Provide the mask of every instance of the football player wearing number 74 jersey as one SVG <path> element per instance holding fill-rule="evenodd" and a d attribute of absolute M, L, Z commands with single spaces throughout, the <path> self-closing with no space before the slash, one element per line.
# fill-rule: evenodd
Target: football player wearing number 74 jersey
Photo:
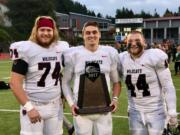
<path fill-rule="evenodd" d="M 170 126 L 176 126 L 177 122 L 176 103 L 176 95 L 174 86 L 172 80 L 170 71 L 168 67 L 167 60 L 167 56 L 164 52 L 159 49 L 151 49 L 145 50 L 145 40 L 141 32 L 136 31 L 132 31 L 127 37 L 127 45 L 128 51 L 119 54 L 119 64 L 118 68 L 119 68 L 120 77 L 125 81 L 128 91 L 128 105 L 129 121 L 129 125 L 130 131 L 132 135 L 162 135 L 163 130 L 166 124 L 166 119 Z"/>
<path fill-rule="evenodd" d="M 68 42 L 59 41 L 59 37 L 55 22 L 51 17 L 47 16 L 41 16 L 36 19 L 32 32 L 28 41 L 22 41 L 11 44 L 10 49 L 10 54 L 13 61 L 12 68 L 10 83 L 10 86 L 14 94 L 21 105 L 20 110 L 20 118 L 21 128 L 20 135 L 62 135 L 63 133 L 62 125 L 63 121 L 63 108 L 60 99 L 60 90 L 59 75 L 62 68 L 62 54 L 65 49 L 69 47 Z"/>

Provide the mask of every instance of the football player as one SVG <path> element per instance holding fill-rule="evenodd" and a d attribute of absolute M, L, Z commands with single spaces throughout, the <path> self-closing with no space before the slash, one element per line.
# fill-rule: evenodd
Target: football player
<path fill-rule="evenodd" d="M 106 89 L 101 88 L 107 86 L 107 96 L 110 91 L 110 79 L 113 83 L 112 94 L 113 98 L 110 102 L 109 106 L 113 106 L 113 113 L 117 109 L 117 105 L 118 97 L 120 93 L 120 87 L 118 74 L 117 69 L 118 52 L 112 47 L 99 45 L 99 41 L 101 36 L 99 28 L 97 22 L 88 22 L 84 24 L 82 33 L 84 41 L 84 46 L 74 47 L 65 52 L 65 62 L 64 75 L 62 83 L 64 95 L 66 98 L 71 108 L 73 116 L 75 131 L 76 135 L 112 135 L 112 122 L 111 111 L 98 113 L 99 112 L 90 112 L 91 108 L 88 108 L 86 114 L 81 114 L 77 112 L 81 107 L 77 104 L 86 99 L 88 105 L 92 103 L 96 106 L 98 100 L 107 98 L 103 95 L 99 94 L 101 89 L 106 90 Z M 71 80 L 75 81 L 73 87 L 73 92 L 71 92 L 70 85 Z M 103 78 L 99 83 L 96 83 L 100 76 Z M 97 85 L 98 89 L 94 89 Z M 85 91 L 80 92 L 80 89 Z M 92 94 L 92 97 L 88 96 Z M 92 110 L 97 111 L 98 109 Z M 84 87 L 81 89 L 82 85 Z M 87 92 L 89 94 L 84 94 Z M 85 79 L 84 81 L 83 76 Z"/>
<path fill-rule="evenodd" d="M 128 92 L 128 103 L 129 123 L 129 127 L 132 135 L 161 135 L 166 124 L 166 119 L 168 115 L 169 118 L 168 122 L 171 126 L 175 126 L 177 124 L 176 101 L 176 95 L 174 86 L 172 80 L 170 70 L 169 70 L 167 61 L 168 57 L 162 50 L 158 49 L 151 49 L 145 50 L 145 40 L 141 32 L 136 31 L 132 31 L 127 38 L 127 43 L 128 51 L 119 54 L 119 67 L 120 75 L 124 80 L 126 84 Z M 167 109 L 167 114 L 165 113 Z"/>
<path fill-rule="evenodd" d="M 62 52 L 69 46 L 66 42 L 62 41 L 58 41 L 59 37 L 55 21 L 51 17 L 47 16 L 41 16 L 36 19 L 32 32 L 28 41 L 22 41 L 11 44 L 10 49 L 11 57 L 13 61 L 12 68 L 10 83 L 10 86 L 13 92 L 20 104 L 20 120 L 21 128 L 20 135 L 62 135 L 63 133 L 62 125 L 63 121 L 63 109 L 60 97 L 61 92 L 60 91 L 59 75 L 62 68 Z"/>

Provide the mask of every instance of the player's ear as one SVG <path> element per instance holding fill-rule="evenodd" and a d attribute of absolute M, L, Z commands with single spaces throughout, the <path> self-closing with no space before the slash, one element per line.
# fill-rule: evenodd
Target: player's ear
<path fill-rule="evenodd" d="M 141 32 L 141 36 L 144 43 L 146 42 L 146 40 L 143 34 Z"/>
<path fill-rule="evenodd" d="M 145 48 L 146 46 L 146 41 L 144 37 L 142 35 L 142 39 L 141 42 L 143 43 L 141 43 Z"/>

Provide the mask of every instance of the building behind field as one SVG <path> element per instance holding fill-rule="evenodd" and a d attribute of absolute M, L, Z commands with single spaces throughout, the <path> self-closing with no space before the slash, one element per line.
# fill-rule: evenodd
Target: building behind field
<path fill-rule="evenodd" d="M 100 28 L 101 34 L 101 39 L 113 39 L 113 33 L 111 33 L 111 30 L 115 28 L 110 19 L 108 19 L 100 17 L 91 16 L 78 13 L 70 12 L 68 14 L 60 13 L 56 12 L 57 22 L 57 23 L 59 26 L 59 30 L 65 34 L 67 36 L 83 37 L 82 36 L 82 30 L 84 23 L 86 23 L 88 21 L 94 21 L 98 22 Z"/>
<path fill-rule="evenodd" d="M 162 17 L 158 18 L 144 19 L 143 24 L 143 32 L 147 41 L 147 42 L 151 43 L 153 42 L 157 42 L 157 43 L 162 41 L 163 39 L 167 39 L 179 44 L 180 42 L 180 16 L 176 16 L 172 17 Z"/>
<path fill-rule="evenodd" d="M 117 34 L 119 34 L 123 36 L 127 35 L 131 30 L 137 29 L 143 32 L 147 42 L 148 43 L 150 44 L 154 42 L 159 43 L 163 41 L 165 39 L 171 40 L 172 42 L 180 44 L 180 16 L 175 16 L 173 17 L 168 17 L 152 18 L 148 19 L 138 18 L 132 18 L 120 19 L 116 19 L 116 26 Z"/>

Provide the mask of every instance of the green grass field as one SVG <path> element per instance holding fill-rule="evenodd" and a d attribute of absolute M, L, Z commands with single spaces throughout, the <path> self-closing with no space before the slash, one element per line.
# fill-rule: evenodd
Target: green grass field
<path fill-rule="evenodd" d="M 19 105 L 16 100 L 11 91 L 9 90 L 0 90 L 0 135 L 19 135 L 20 126 L 19 121 L 19 114 L 18 109 L 19 111 Z M 113 114 L 113 135 L 128 135 L 129 133 L 128 128 L 127 109 L 127 100 L 126 91 L 124 85 L 123 86 L 123 87 L 121 95 L 119 99 L 119 108 L 116 113 Z M 11 66 L 11 62 L 6 60 L 1 60 L 0 63 L 0 80 L 2 80 L 6 82 L 8 82 L 10 74 Z M 173 65 L 174 64 L 169 65 L 171 66 L 172 75 L 175 87 L 176 87 L 177 99 L 177 109 L 179 113 L 180 111 L 180 105 L 179 101 L 180 93 L 180 76 L 174 76 Z M 64 111 L 66 116 L 72 121 L 72 117 L 69 110 L 69 108 L 66 104 L 66 107 Z M 64 131 L 64 135 L 67 135 L 67 132 L 65 128 Z"/>

